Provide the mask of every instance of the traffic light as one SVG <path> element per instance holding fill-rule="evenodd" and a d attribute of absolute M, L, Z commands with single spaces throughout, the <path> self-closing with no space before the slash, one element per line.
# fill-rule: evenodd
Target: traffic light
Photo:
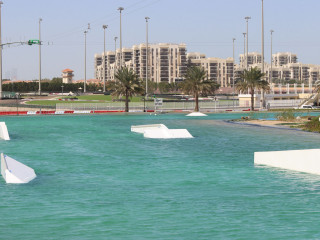
<path fill-rule="evenodd" d="M 39 44 L 40 44 L 40 41 L 38 40 L 29 40 L 28 43 L 28 45 Z"/>

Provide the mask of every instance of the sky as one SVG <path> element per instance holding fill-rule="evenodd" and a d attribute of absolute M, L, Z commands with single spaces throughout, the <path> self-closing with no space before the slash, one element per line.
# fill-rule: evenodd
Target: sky
<path fill-rule="evenodd" d="M 41 73 L 42 79 L 46 78 L 61 77 L 61 70 L 68 68 L 74 70 L 74 79 L 79 80 L 84 78 L 85 53 L 84 32 L 90 22 L 90 29 L 87 35 L 87 79 L 94 78 L 94 54 L 103 52 L 104 36 L 102 25 L 108 25 L 106 32 L 106 51 L 113 51 L 115 46 L 114 36 L 119 37 L 120 25 L 118 7 L 123 7 L 122 16 L 122 46 L 127 47 L 146 42 L 146 27 L 145 16 L 150 17 L 149 24 L 149 43 L 186 43 L 188 52 L 202 52 L 208 57 L 228 58 L 233 56 L 233 49 L 232 38 L 236 38 L 235 43 L 235 60 L 239 61 L 239 56 L 244 50 L 244 40 L 242 32 L 246 32 L 246 24 L 245 17 L 250 15 L 249 26 L 249 52 L 261 52 L 261 0 L 92 0 L 88 1 L 78 0 L 35 0 L 31 1 L 19 0 L 2 0 L 1 15 L 2 43 L 25 42 L 31 39 L 39 39 L 39 18 L 44 19 L 41 23 L 41 39 L 43 43 L 41 50 Z M 319 29 L 320 17 L 319 10 L 320 0 L 264 0 L 264 11 L 265 61 L 270 63 L 270 29 L 274 30 L 273 37 L 273 53 L 280 52 L 292 52 L 297 54 L 299 63 L 320 64 L 320 33 Z M 15 80 L 32 80 L 39 79 L 39 45 L 14 44 L 3 46 L 3 78 Z M 118 38 L 117 47 L 120 47 Z"/>

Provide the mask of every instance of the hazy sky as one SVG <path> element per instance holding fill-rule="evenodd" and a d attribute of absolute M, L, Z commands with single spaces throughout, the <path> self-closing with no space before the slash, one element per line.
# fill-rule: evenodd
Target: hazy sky
<path fill-rule="evenodd" d="M 251 16 L 249 23 L 249 51 L 261 51 L 261 0 L 92 0 L 88 1 L 78 0 L 35 0 L 31 1 L 19 0 L 5 0 L 1 10 L 2 18 L 2 43 L 39 39 L 39 17 L 43 19 L 41 26 L 41 37 L 43 41 L 42 52 L 42 78 L 60 77 L 62 69 L 69 68 L 74 69 L 75 80 L 84 78 L 84 32 L 89 22 L 92 28 L 87 35 L 87 79 L 94 78 L 94 54 L 103 52 L 103 32 L 102 25 L 106 23 L 109 27 L 106 31 L 106 50 L 114 50 L 114 37 L 119 35 L 119 14 L 118 7 L 124 7 L 122 18 L 122 29 L 123 47 L 127 47 L 144 42 L 146 29 L 145 16 L 149 16 L 149 42 L 154 43 L 164 42 L 177 43 L 187 43 L 187 52 L 200 52 L 205 53 L 207 57 L 218 57 L 223 58 L 232 57 L 232 37 L 236 38 L 235 47 L 235 55 L 238 63 L 238 55 L 243 52 L 244 39 L 242 33 L 246 31 L 245 16 Z M 320 16 L 319 12 L 320 0 L 264 0 L 265 30 L 265 61 L 270 63 L 270 29 L 274 29 L 273 38 L 273 52 L 283 52 L 290 51 L 297 54 L 299 61 L 305 63 L 320 64 L 320 34 L 319 30 Z M 39 79 L 39 50 L 37 45 L 16 45 L 3 48 L 3 77 L 20 80 L 28 80 Z"/>

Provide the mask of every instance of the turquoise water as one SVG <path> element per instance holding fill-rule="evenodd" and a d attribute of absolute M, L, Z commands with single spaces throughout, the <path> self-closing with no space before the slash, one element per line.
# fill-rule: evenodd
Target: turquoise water
<path fill-rule="evenodd" d="M 239 118 L 244 114 L 214 114 L 201 118 L 189 118 L 179 114 L 173 115 L 130 115 L 48 116 L 2 117 L 0 121 L 6 121 L 12 141 L 0 141 L 0 150 L 35 169 L 38 177 L 28 184 L 22 185 L 7 184 L 0 178 L 0 239 L 319 239 L 320 235 L 318 222 L 320 215 L 320 176 L 264 167 L 254 167 L 252 154 L 256 151 L 319 148 L 320 142 L 320 135 L 301 131 L 256 127 L 226 123 L 224 119 Z M 130 125 L 149 124 L 162 123 L 171 128 L 187 128 L 195 138 L 162 140 L 156 139 L 144 139 L 142 135 L 130 132 Z"/>

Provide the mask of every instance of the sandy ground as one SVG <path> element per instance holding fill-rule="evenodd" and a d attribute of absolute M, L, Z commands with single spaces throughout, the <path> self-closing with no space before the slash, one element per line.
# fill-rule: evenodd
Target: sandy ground
<path fill-rule="evenodd" d="M 251 121 L 247 121 L 244 123 L 251 124 L 266 126 L 273 126 L 278 124 L 287 123 L 289 123 L 285 121 L 273 120 L 249 120 Z"/>

